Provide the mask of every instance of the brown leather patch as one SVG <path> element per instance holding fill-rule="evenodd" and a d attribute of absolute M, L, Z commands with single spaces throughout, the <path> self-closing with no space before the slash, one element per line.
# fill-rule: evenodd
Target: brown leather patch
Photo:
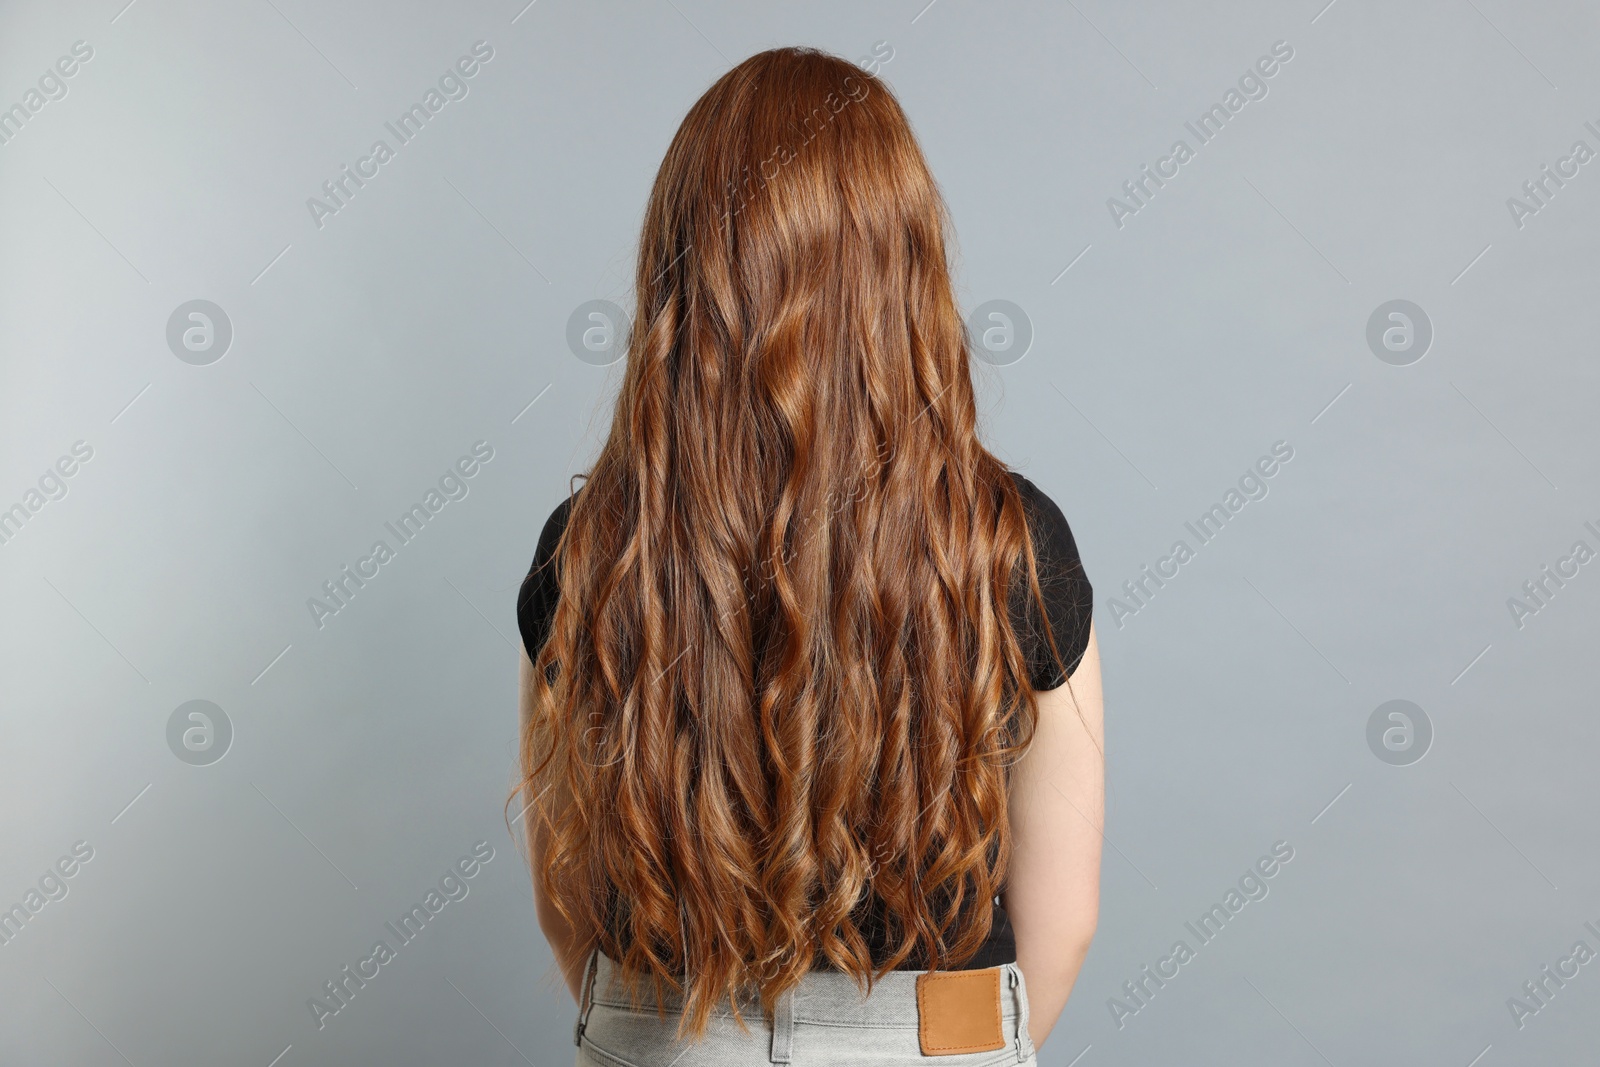
<path fill-rule="evenodd" d="M 916 977 L 920 1047 L 924 1055 L 945 1055 L 1000 1050 L 1006 1046 L 1002 1023 L 999 967 L 978 970 L 922 973 Z"/>

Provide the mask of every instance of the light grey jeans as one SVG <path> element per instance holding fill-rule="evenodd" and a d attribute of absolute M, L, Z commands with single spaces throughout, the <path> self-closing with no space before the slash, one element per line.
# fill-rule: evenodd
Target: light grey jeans
<path fill-rule="evenodd" d="M 876 983 L 865 998 L 849 976 L 839 972 L 813 971 L 779 1001 L 773 1024 L 766 1024 L 758 1009 L 745 1009 L 743 1032 L 725 996 L 714 1012 L 703 1042 L 679 1044 L 674 1037 L 681 1002 L 670 992 L 664 1002 L 665 1016 L 658 1018 L 654 995 L 648 987 L 642 990 L 639 1011 L 633 1011 L 617 977 L 617 965 L 597 949 L 587 963 L 575 1035 L 577 1067 L 759 1067 L 771 1063 L 794 1067 L 904 1067 L 911 1064 L 974 1067 L 1003 1064 L 1038 1067 L 1028 1028 L 1028 1001 L 1022 971 L 1013 963 L 1001 967 L 1002 1030 L 1008 1046 L 998 1051 L 930 1056 L 919 1051 L 916 971 L 892 971 Z"/>

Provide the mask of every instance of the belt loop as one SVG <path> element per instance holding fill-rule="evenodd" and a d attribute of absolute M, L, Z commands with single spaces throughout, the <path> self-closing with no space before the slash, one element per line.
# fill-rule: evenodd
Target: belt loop
<path fill-rule="evenodd" d="M 1010 983 L 1017 1008 L 1016 1019 L 1017 1032 L 1015 1042 L 1018 1063 L 1025 1063 L 1034 1052 L 1029 1027 L 1029 1006 L 1023 979 L 1019 965 L 1013 963 L 1008 965 L 1010 973 Z"/>
<path fill-rule="evenodd" d="M 590 953 L 586 959 L 584 974 L 580 987 L 581 991 L 580 1010 L 574 1031 L 574 1045 L 581 1047 L 582 1039 L 589 1013 L 593 1005 L 592 992 L 593 983 L 597 974 L 599 949 L 597 945 Z"/>
<path fill-rule="evenodd" d="M 795 989 L 791 988 L 781 994 L 775 1007 L 771 1047 L 769 1059 L 773 1064 L 788 1064 L 792 1062 L 794 1023 L 794 1006 L 793 1001 Z"/>

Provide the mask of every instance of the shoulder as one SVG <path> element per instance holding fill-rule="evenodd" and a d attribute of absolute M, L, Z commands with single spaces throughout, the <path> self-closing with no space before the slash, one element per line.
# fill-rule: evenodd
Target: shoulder
<path fill-rule="evenodd" d="M 1094 601 L 1093 588 L 1086 573 L 1069 523 L 1057 503 L 1033 482 L 1016 471 L 1010 472 L 1022 497 L 1033 547 L 1033 557 L 1045 611 L 1042 620 L 1033 601 L 1024 588 L 1017 588 L 1018 606 L 1013 620 L 1029 666 L 1031 684 L 1036 691 L 1047 691 L 1061 685 L 1082 660 L 1089 639 Z M 1049 647 L 1052 641 L 1060 657 L 1059 664 Z"/>
<path fill-rule="evenodd" d="M 555 552 L 567 527 L 575 494 L 564 499 L 554 507 L 545 520 L 538 538 L 532 562 L 524 579 L 519 599 L 519 606 L 542 597 L 547 600 L 552 600 L 557 588 L 558 569 L 553 563 Z"/>
<path fill-rule="evenodd" d="M 578 490 L 564 498 L 552 509 L 541 529 L 533 561 L 528 573 L 528 584 L 541 581 L 554 582 L 556 567 L 551 566 L 556 550 L 569 523 L 574 501 L 581 490 L 581 485 Z"/>
<path fill-rule="evenodd" d="M 535 657 L 548 634 L 550 624 L 560 592 L 558 567 L 553 564 L 554 554 L 568 523 L 575 493 L 558 503 L 547 518 L 539 536 L 532 563 L 518 591 L 517 604 L 518 623 L 530 658 Z"/>
<path fill-rule="evenodd" d="M 1080 562 L 1077 546 L 1070 524 L 1056 501 L 1024 475 L 1014 470 L 1009 472 L 1021 494 L 1035 544 L 1035 554 L 1044 562 L 1052 562 L 1069 566 Z"/>
<path fill-rule="evenodd" d="M 551 511 L 542 528 L 539 540 L 539 549 L 548 559 L 548 553 L 553 551 L 554 547 L 564 532 L 568 523 L 576 493 L 565 498 Z"/>

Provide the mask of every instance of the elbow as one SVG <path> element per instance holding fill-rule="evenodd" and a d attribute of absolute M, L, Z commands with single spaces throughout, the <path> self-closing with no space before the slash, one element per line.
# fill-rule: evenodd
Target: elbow
<path fill-rule="evenodd" d="M 1096 912 L 1091 911 L 1058 932 L 1057 952 L 1063 966 L 1075 972 L 1086 957 L 1092 945 L 1097 929 L 1098 917 Z"/>
<path fill-rule="evenodd" d="M 1092 915 L 1062 932 L 1061 951 L 1069 958 L 1080 961 L 1087 955 L 1097 930 L 1097 917 Z"/>
<path fill-rule="evenodd" d="M 1041 982 L 1048 986 L 1070 988 L 1088 955 L 1096 932 L 1096 919 L 1092 913 L 1086 916 L 1076 916 L 1066 922 L 1059 915 L 1049 927 L 1018 931 L 1018 956 L 1031 981 Z"/>
<path fill-rule="evenodd" d="M 1079 926 L 1079 935 L 1081 939 L 1083 948 L 1087 950 L 1097 932 L 1099 915 L 1098 906 L 1098 894 L 1095 900 L 1086 908 Z"/>

